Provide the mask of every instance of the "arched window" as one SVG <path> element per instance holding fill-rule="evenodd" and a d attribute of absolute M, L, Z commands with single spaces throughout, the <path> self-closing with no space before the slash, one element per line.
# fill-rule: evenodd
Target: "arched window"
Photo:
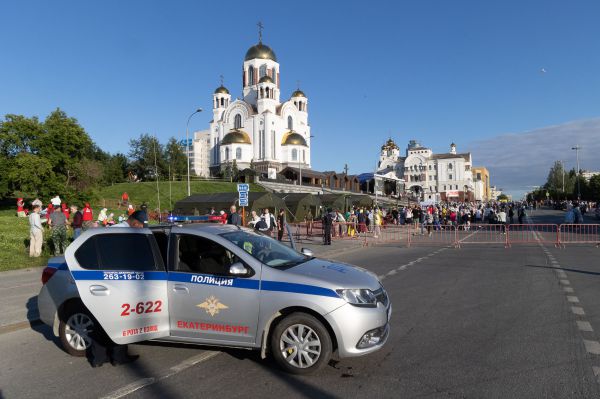
<path fill-rule="evenodd" d="M 451 170 L 453 169 L 453 165 L 451 163 L 448 165 L 448 169 Z"/>
<path fill-rule="evenodd" d="M 293 161 L 297 161 L 298 159 L 298 153 L 297 149 L 293 149 L 292 152 L 292 159 Z"/>
<path fill-rule="evenodd" d="M 239 146 L 237 149 L 236 147 L 236 158 L 237 160 L 241 160 L 242 156 L 242 150 Z"/>
<path fill-rule="evenodd" d="M 248 70 L 249 76 L 249 83 L 250 85 L 254 85 L 255 83 L 255 71 L 253 66 L 250 66 Z"/>
<path fill-rule="evenodd" d="M 242 119 L 241 114 L 236 114 L 234 118 L 234 128 L 237 129 L 241 128 L 242 126 Z"/>
<path fill-rule="evenodd" d="M 225 150 L 225 160 L 229 160 L 230 155 L 230 151 L 228 147 L 226 147 Z"/>
<path fill-rule="evenodd" d="M 224 106 L 224 98 L 221 98 L 220 100 L 221 106 Z"/>
<path fill-rule="evenodd" d="M 266 64 L 264 64 L 260 66 L 259 71 L 259 78 L 261 78 L 267 74 L 267 68 Z"/>
<path fill-rule="evenodd" d="M 288 128 L 289 130 L 293 130 L 293 120 L 292 116 L 288 116 L 287 121 Z"/>

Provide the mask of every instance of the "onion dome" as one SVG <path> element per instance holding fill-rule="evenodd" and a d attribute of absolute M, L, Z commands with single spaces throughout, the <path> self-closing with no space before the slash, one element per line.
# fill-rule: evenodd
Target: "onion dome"
<path fill-rule="evenodd" d="M 261 43 L 259 43 L 249 48 L 245 56 L 245 62 L 253 59 L 268 59 L 277 62 L 277 59 L 275 54 L 271 48 Z"/>
<path fill-rule="evenodd" d="M 234 129 L 225 135 L 221 142 L 221 145 L 238 144 L 252 144 L 249 135 L 243 131 L 238 129 Z"/>
<path fill-rule="evenodd" d="M 230 94 L 228 89 L 222 85 L 221 85 L 213 92 L 216 94 Z"/>
<path fill-rule="evenodd" d="M 381 148 L 381 150 L 395 149 L 399 149 L 399 148 L 391 138 L 387 140 L 387 141 Z"/>
<path fill-rule="evenodd" d="M 291 97 L 306 97 L 305 93 L 304 92 L 300 90 L 297 90 L 292 93 Z"/>
<path fill-rule="evenodd" d="M 303 136 L 298 133 L 292 131 L 288 131 L 284 136 L 282 140 L 282 146 L 289 145 L 293 145 L 308 146 Z"/>
<path fill-rule="evenodd" d="M 259 83 L 274 83 L 271 77 L 267 75 L 264 76 L 259 79 Z"/>

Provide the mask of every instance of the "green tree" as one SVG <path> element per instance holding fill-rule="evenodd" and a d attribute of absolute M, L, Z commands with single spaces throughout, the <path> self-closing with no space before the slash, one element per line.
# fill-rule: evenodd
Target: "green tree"
<path fill-rule="evenodd" d="M 157 138 L 148 134 L 141 134 L 139 138 L 130 140 L 130 148 L 129 157 L 131 161 L 130 165 L 132 169 L 139 178 L 143 180 L 150 180 L 156 178 L 155 171 L 155 156 L 156 158 L 157 171 L 160 176 L 167 176 L 167 164 L 164 158 L 164 154 L 163 147 L 157 139 Z"/>
<path fill-rule="evenodd" d="M 128 169 L 128 161 L 126 156 L 122 154 L 118 153 L 110 157 L 104 164 L 104 172 L 102 180 L 105 184 L 112 184 L 119 183 L 127 181 L 126 180 Z"/>
<path fill-rule="evenodd" d="M 574 174 L 568 173 L 564 170 L 562 161 L 555 161 L 554 165 L 550 169 L 544 188 L 550 193 L 551 197 L 558 199 L 563 198 L 568 194 L 573 193 L 573 186 L 575 179 Z"/>
<path fill-rule="evenodd" d="M 187 158 L 180 145 L 174 137 L 171 137 L 167 143 L 165 147 L 165 158 L 167 163 L 170 167 L 170 171 L 172 176 L 184 177 L 187 176 Z M 194 172 L 190 170 L 190 175 Z"/>
<path fill-rule="evenodd" d="M 13 185 L 13 189 L 22 193 L 25 195 L 34 197 L 50 195 L 53 190 L 57 189 L 55 178 L 50 161 L 40 156 L 32 154 L 26 152 L 22 152 L 15 157 L 14 162 L 8 172 L 8 176 Z"/>
<path fill-rule="evenodd" d="M 588 185 L 589 194 L 588 199 L 594 201 L 600 201 L 600 174 L 595 175 L 590 178 Z"/>
<path fill-rule="evenodd" d="M 38 149 L 35 142 L 43 133 L 43 126 L 39 121 L 37 117 L 28 118 L 21 115 L 7 114 L 4 121 L 0 121 L 0 155 L 7 158 L 13 158 L 22 152 L 37 153 Z"/>

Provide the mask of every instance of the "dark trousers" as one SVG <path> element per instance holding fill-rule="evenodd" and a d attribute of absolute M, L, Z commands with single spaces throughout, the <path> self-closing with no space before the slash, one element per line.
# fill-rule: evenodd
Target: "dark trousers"
<path fill-rule="evenodd" d="M 285 231 L 281 229 L 279 230 L 278 231 L 278 240 L 281 241 L 282 241 L 283 236 L 284 232 Z"/>
<path fill-rule="evenodd" d="M 325 226 L 324 227 L 324 245 L 331 245 L 331 226 L 327 225 Z"/>

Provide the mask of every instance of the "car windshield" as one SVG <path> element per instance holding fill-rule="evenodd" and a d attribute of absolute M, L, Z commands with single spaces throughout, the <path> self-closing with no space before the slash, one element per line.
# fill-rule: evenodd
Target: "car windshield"
<path fill-rule="evenodd" d="M 276 267 L 290 267 L 305 262 L 311 258 L 300 253 L 285 245 L 271 238 L 261 234 L 246 230 L 241 230 L 237 231 L 221 234 L 222 237 L 233 243 L 267 266 Z"/>

